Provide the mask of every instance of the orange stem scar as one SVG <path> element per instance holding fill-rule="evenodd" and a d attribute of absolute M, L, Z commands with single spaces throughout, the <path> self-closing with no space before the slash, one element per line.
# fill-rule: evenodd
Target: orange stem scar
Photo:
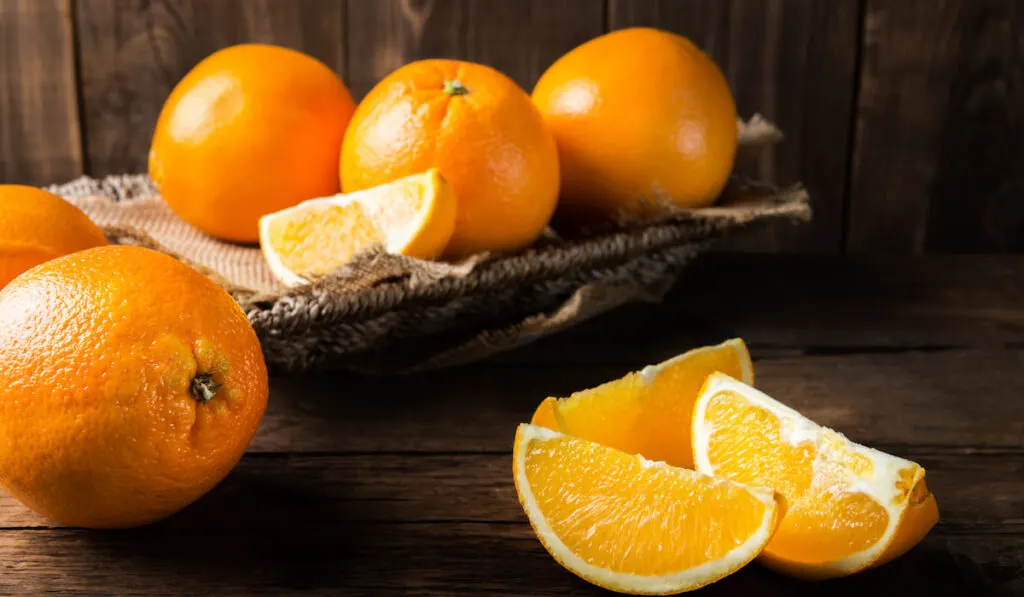
<path fill-rule="evenodd" d="M 453 96 L 469 94 L 469 90 L 460 82 L 456 80 L 445 80 L 443 91 L 447 94 Z"/>
<path fill-rule="evenodd" d="M 193 396 L 200 404 L 204 404 L 209 401 L 212 400 L 221 386 L 213 381 L 213 375 L 209 373 L 199 373 L 192 380 L 190 389 Z"/>

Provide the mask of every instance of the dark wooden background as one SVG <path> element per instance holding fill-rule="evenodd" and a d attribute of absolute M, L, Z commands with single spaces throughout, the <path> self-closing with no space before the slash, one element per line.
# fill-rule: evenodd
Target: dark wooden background
<path fill-rule="evenodd" d="M 823 253 L 1022 252 L 1024 243 L 1024 2 L 1009 0 L 334 0 L 0 0 L 0 182 L 47 184 L 79 176 L 144 171 L 152 128 L 163 100 L 179 78 L 204 56 L 223 46 L 246 41 L 270 42 L 305 50 L 337 70 L 358 100 L 380 77 L 407 61 L 427 57 L 458 57 L 494 65 L 529 90 L 542 71 L 562 53 L 607 30 L 636 25 L 653 25 L 692 37 L 722 65 L 735 91 L 742 115 L 761 112 L 782 126 L 788 138 L 754 166 L 762 176 L 783 184 L 802 179 L 812 194 L 816 218 L 809 227 L 772 229 L 746 243 L 752 249 Z"/>

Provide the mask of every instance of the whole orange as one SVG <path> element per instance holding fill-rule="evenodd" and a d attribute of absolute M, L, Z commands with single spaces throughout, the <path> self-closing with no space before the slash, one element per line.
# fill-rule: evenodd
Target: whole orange
<path fill-rule="evenodd" d="M 344 192 L 357 191 L 437 167 L 455 190 L 458 209 L 455 230 L 445 253 L 450 258 L 482 251 L 506 251 L 527 247 L 542 234 L 556 206 L 559 181 L 559 167 L 555 142 L 530 98 L 509 78 L 488 66 L 451 60 L 424 60 L 403 66 L 381 81 L 361 102 L 346 133 L 341 162 L 341 181 Z"/>
<path fill-rule="evenodd" d="M 78 251 L 107 244 L 107 240 L 102 231 L 81 211 L 57 196 L 34 187 L 15 185 L 0 185 L 0 290 L 14 278 L 34 266 L 49 260 Z"/>
<path fill-rule="evenodd" d="M 218 483 L 238 461 L 254 435 L 264 413 L 268 392 L 267 374 L 258 339 L 238 304 L 221 288 L 196 271 L 166 255 L 140 247 L 112 246 L 91 249 L 47 262 L 27 272 L 0 291 L 0 457 L 0 485 L 30 509 L 63 524 L 94 528 L 132 527 L 164 518 L 194 501 Z"/>
<path fill-rule="evenodd" d="M 706 206 L 715 201 L 725 185 L 733 165 L 737 144 L 737 115 L 733 96 L 719 67 L 694 44 L 682 36 L 650 28 L 632 28 L 612 32 L 581 45 L 560 58 L 540 77 L 532 96 L 557 140 L 562 169 L 562 194 L 555 223 L 573 225 L 626 220 L 663 212 L 672 205 L 691 208 Z"/>
<path fill-rule="evenodd" d="M 312 57 L 290 49 L 260 44 L 245 44 L 222 49 L 200 62 L 173 88 L 157 122 L 149 158 L 149 171 L 166 201 L 181 218 L 209 234 L 231 241 L 254 242 L 258 239 L 258 218 L 312 198 L 338 193 L 337 167 L 343 136 L 355 107 L 347 88 L 333 71 Z"/>

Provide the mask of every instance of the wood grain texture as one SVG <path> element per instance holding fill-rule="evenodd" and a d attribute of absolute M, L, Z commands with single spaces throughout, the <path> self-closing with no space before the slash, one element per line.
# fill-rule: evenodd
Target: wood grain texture
<path fill-rule="evenodd" d="M 77 95 L 75 86 L 74 43 L 69 0 L 0 0 L 0 183 L 40 185 L 62 182 L 82 174 L 83 170 Z"/>
<path fill-rule="evenodd" d="M 501 0 L 380 0 L 372 2 L 350 1 L 348 8 L 349 36 L 349 69 L 353 94 L 359 99 L 387 74 L 406 63 L 425 58 L 454 58 L 483 63 L 494 67 L 508 75 L 529 92 L 540 75 L 558 56 L 603 32 L 602 3 L 589 0 L 520 0 L 513 2 Z"/>
<path fill-rule="evenodd" d="M 1024 41 L 1018 33 L 1024 25 L 1024 10 L 1015 0 L 867 0 L 864 31 L 863 62 L 858 103 L 848 242 L 849 251 L 886 253 L 1012 251 L 1024 250 L 1024 124 L 1019 108 L 1024 99 L 1024 76 L 1019 66 L 1024 60 Z"/>
<path fill-rule="evenodd" d="M 809 191 L 815 216 L 809 226 L 779 225 L 734 247 L 744 249 L 834 253 L 841 249 L 845 183 L 854 88 L 859 13 L 857 0 L 819 2 L 812 0 L 772 0 L 761 2 L 706 0 L 609 0 L 609 26 L 613 29 L 631 26 L 654 26 L 688 36 L 721 65 L 733 90 L 741 117 L 748 117 L 759 112 L 778 124 L 786 136 L 781 144 L 764 152 L 752 162 L 740 161 L 739 166 L 745 173 L 784 185 L 803 180 Z"/>
<path fill-rule="evenodd" d="M 323 0 L 296 2 L 289 0 L 146 1 L 142 0 L 80 0 L 76 3 L 85 125 L 87 160 L 90 174 L 97 176 L 115 173 L 146 171 L 152 132 L 163 103 L 174 86 L 195 64 L 214 51 L 237 43 L 258 42 L 286 46 L 309 53 L 343 76 L 345 60 L 344 23 L 344 0 Z"/>
<path fill-rule="evenodd" d="M 465 522 L 488 523 L 527 523 L 513 485 L 510 453 L 500 454 L 403 455 L 369 454 L 345 456 L 291 455 L 287 456 L 250 454 L 214 492 L 161 524 L 165 529 L 211 532 L 217 530 L 243 532 L 255 526 L 267 532 L 305 527 L 314 530 L 326 519 L 336 523 L 402 523 L 441 524 Z M 1008 523 L 1024 525 L 1024 451 L 1013 454 L 965 455 L 903 447 L 892 452 L 914 460 L 926 468 L 928 485 L 939 501 L 944 526 L 960 530 L 972 530 Z M 59 527 L 29 511 L 0 491 L 0 529 Z"/>
<path fill-rule="evenodd" d="M 609 594 L 573 576 L 549 557 L 526 524 L 465 523 L 407 524 L 353 524 L 324 517 L 317 529 L 302 526 L 268 531 L 259 528 L 260 517 L 249 530 L 235 533 L 171 531 L 164 524 L 129 532 L 105 533 L 70 530 L 25 530 L 0 532 L 0 593 L 9 595 L 72 594 L 253 596 L 258 595 L 439 595 L 596 596 Z M 796 581 L 770 572 L 754 564 L 702 590 L 700 594 L 715 597 L 763 596 L 768 597 L 862 597 L 867 594 L 898 594 L 943 597 L 1015 597 L 1021 585 L 1016 579 L 1024 551 L 1024 535 L 1017 533 L 964 534 L 955 530 L 939 530 L 902 558 L 875 570 L 824 584 Z"/>
<path fill-rule="evenodd" d="M 913 348 L 932 350 L 955 347 L 1024 346 L 1024 261 L 1017 257 L 967 257 L 889 258 L 719 254 L 704 256 L 683 272 L 675 288 L 658 305 L 632 304 L 561 334 L 496 359 L 508 363 L 583 362 L 623 363 L 636 367 L 674 355 L 686 347 L 716 343 L 727 337 L 742 336 L 761 355 L 777 354 L 903 350 Z"/>
<path fill-rule="evenodd" d="M 273 380 L 270 408 L 252 449 L 259 452 L 320 453 L 397 453 L 508 452 L 517 424 L 529 421 L 537 405 L 548 395 L 561 396 L 614 379 L 640 366 L 555 361 L 542 364 L 477 365 L 456 370 L 408 377 L 370 379 L 338 374 Z M 906 446 L 928 447 L 941 446 L 964 453 L 1007 450 L 1020 445 L 1024 429 L 1024 350 L 973 351 L 918 352 L 759 359 L 754 363 L 759 387 L 820 423 L 837 429 L 855 440 L 896 450 Z"/>
<path fill-rule="evenodd" d="M 506 450 L 515 425 L 528 419 L 542 398 L 591 387 L 692 348 L 739 335 L 751 344 L 760 386 L 816 419 L 869 444 L 892 445 L 907 443 L 969 447 L 1017 446 L 1023 436 L 1024 352 L 1024 260 L 1018 257 L 944 257 L 893 259 L 716 255 L 699 260 L 661 305 L 634 305 L 480 365 L 406 378 L 362 378 L 340 375 L 275 379 L 270 410 L 253 448 L 259 451 L 399 451 Z"/>
<path fill-rule="evenodd" d="M 538 543 L 518 504 L 511 477 L 510 452 L 515 425 L 529 418 L 540 399 L 611 380 L 674 345 L 688 326 L 671 313 L 697 307 L 707 332 L 737 320 L 766 341 L 754 346 L 758 386 L 817 421 L 860 441 L 923 464 L 943 519 L 919 547 L 886 566 L 845 579 L 816 584 L 793 581 L 753 565 L 701 591 L 712 596 L 860 597 L 872 594 L 1011 597 L 1024 590 L 1024 446 L 1024 344 L 993 345 L 1020 332 L 1022 257 L 886 260 L 766 256 L 720 257 L 706 263 L 704 288 L 644 314 L 596 320 L 583 337 L 562 336 L 519 362 L 504 360 L 418 376 L 373 378 L 326 374 L 273 379 L 270 409 L 251 451 L 221 485 L 181 513 L 147 528 L 123 532 L 99 532 L 56 527 L 0 495 L 0 594 L 236 595 L 349 594 L 604 595 L 559 567 Z M 818 337 L 805 332 L 784 334 L 801 320 L 823 337 L 832 327 L 841 341 L 885 339 L 884 330 L 896 328 L 895 352 L 867 350 L 845 343 L 804 353 L 798 340 Z M 781 305 L 801 296 L 809 301 L 797 305 L 802 318 L 775 317 Z M 934 342 L 923 350 L 904 350 L 903 340 L 916 337 Z M 972 326 L 979 331 L 976 343 L 964 331 Z M 769 341 L 782 336 L 786 351 Z M 975 348 L 948 349 L 958 341 Z M 901 332 L 900 318 L 912 320 Z"/>

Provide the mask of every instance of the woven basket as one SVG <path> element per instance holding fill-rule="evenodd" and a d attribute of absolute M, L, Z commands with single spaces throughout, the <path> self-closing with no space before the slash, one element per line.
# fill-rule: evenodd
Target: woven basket
<path fill-rule="evenodd" d="M 738 230 L 776 220 L 807 221 L 810 216 L 807 193 L 799 186 L 782 191 L 766 185 L 733 181 L 716 207 L 679 211 L 663 221 L 578 239 L 562 239 L 549 235 L 528 250 L 508 255 L 479 256 L 458 264 L 430 263 L 373 251 L 361 254 L 345 268 L 310 285 L 288 289 L 276 285 L 257 248 L 226 244 L 199 233 L 173 215 L 144 174 L 93 179 L 84 178 L 48 189 L 76 204 L 106 230 L 113 243 L 144 245 L 171 254 L 201 270 L 226 288 L 242 306 L 259 337 L 270 368 L 287 372 L 329 368 L 373 373 L 402 372 L 440 368 L 478 360 L 556 332 L 630 301 L 657 300 L 669 289 L 681 268 L 712 242 Z M 741 145 L 750 149 L 778 139 L 778 132 L 767 122 L 756 120 L 741 127 Z"/>

